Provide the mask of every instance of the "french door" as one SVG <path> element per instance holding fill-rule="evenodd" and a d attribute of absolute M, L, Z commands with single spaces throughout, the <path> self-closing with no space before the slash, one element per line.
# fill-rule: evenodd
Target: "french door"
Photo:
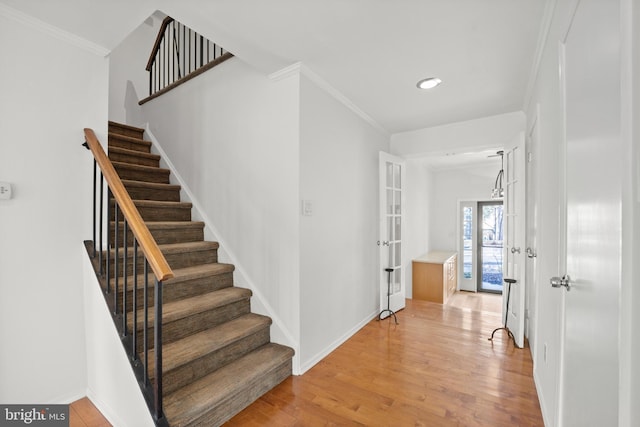
<path fill-rule="evenodd" d="M 478 216 L 477 223 L 478 236 L 477 237 L 478 246 L 477 253 L 478 260 L 477 273 L 478 291 L 496 293 L 502 293 L 503 285 L 503 212 L 503 201 L 492 201 L 490 202 L 479 202 L 477 212 Z"/>
<path fill-rule="evenodd" d="M 403 160 L 384 152 L 380 152 L 379 161 L 380 194 L 379 229 L 379 280 L 380 310 L 390 309 L 395 312 L 405 307 L 405 276 L 402 264 L 403 250 L 404 222 L 403 224 L 404 206 L 405 164 Z M 381 317 L 386 318 L 390 312 L 384 312 Z M 393 269 L 390 273 L 385 269 Z"/>

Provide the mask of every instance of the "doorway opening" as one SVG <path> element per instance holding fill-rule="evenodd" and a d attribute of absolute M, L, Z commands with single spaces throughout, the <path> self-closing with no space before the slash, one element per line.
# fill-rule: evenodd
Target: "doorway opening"
<path fill-rule="evenodd" d="M 503 201 L 492 201 L 490 202 L 479 202 L 477 211 L 478 215 L 478 238 L 477 261 L 478 275 L 478 291 L 483 292 L 502 293 L 503 283 Z"/>
<path fill-rule="evenodd" d="M 459 276 L 459 290 L 502 294 L 503 278 L 503 203 L 500 199 L 490 201 L 468 201 L 460 202 L 459 219 L 459 251 L 461 258 Z"/>

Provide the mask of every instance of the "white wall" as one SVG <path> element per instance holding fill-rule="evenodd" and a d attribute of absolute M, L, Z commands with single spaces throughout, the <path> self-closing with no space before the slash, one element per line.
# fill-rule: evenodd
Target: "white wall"
<path fill-rule="evenodd" d="M 174 169 L 173 178 L 178 178 L 191 197 L 207 225 L 207 236 L 221 242 L 220 259 L 236 265 L 235 284 L 253 289 L 252 306 L 256 312 L 267 314 L 273 318 L 272 337 L 274 341 L 286 344 L 298 349 L 299 323 L 299 219 L 298 212 L 299 178 L 299 84 L 297 75 L 275 82 L 258 73 L 237 58 L 233 58 L 143 106 L 142 113 L 165 156 Z"/>
<path fill-rule="evenodd" d="M 20 14 L 13 14 L 2 8 L 0 12 L 0 49 L 4 59 L 0 71 L 0 180 L 13 183 L 14 195 L 12 200 L 0 200 L 0 340 L 0 403 L 67 403 L 85 395 L 87 383 L 83 302 L 82 260 L 84 249 L 81 242 L 91 237 L 91 155 L 80 145 L 83 141 L 82 127 L 94 127 L 100 136 L 105 136 L 107 112 L 107 62 L 97 47 Z"/>
<path fill-rule="evenodd" d="M 84 311 L 86 331 L 87 379 L 87 395 L 100 410 L 112 425 L 124 427 L 154 427 L 154 423 L 134 374 L 109 310 L 89 258 L 85 251 L 82 258 L 82 267 L 84 286 Z"/>
<path fill-rule="evenodd" d="M 378 292 L 379 274 L 378 246 L 378 175 L 379 151 L 388 151 L 389 137 L 382 134 L 329 94 L 303 75 L 300 82 L 300 199 L 312 201 L 313 211 L 312 216 L 302 216 L 300 220 L 300 264 L 301 365 L 304 372 L 355 332 L 379 311 Z"/>
<path fill-rule="evenodd" d="M 428 128 L 394 134 L 391 138 L 391 149 L 394 154 L 404 157 L 419 157 L 426 154 L 440 154 L 456 152 L 477 151 L 502 147 L 512 140 L 514 136 L 525 129 L 525 117 L 523 112 L 519 111 L 505 114 Z"/>
<path fill-rule="evenodd" d="M 498 160 L 495 165 L 486 165 L 463 168 L 438 170 L 432 172 L 433 180 L 432 192 L 430 198 L 431 214 L 429 220 L 429 246 L 431 250 L 457 251 L 458 200 L 490 200 L 490 193 L 494 186 L 496 177 L 500 169 L 500 161 Z"/>
<path fill-rule="evenodd" d="M 407 298 L 412 298 L 412 260 L 421 256 L 430 250 L 431 235 L 429 225 L 437 209 L 433 202 L 433 174 L 423 162 L 417 159 L 406 159 L 405 205 L 405 213 L 404 217 L 406 233 L 404 239 L 403 265 L 405 269 L 405 286 Z"/>

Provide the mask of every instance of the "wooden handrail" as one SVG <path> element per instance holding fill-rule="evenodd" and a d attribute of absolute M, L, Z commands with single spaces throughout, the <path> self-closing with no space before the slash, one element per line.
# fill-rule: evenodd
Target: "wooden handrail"
<path fill-rule="evenodd" d="M 166 28 L 170 23 L 174 21 L 174 19 L 168 16 L 163 20 L 157 36 L 149 58 L 146 67 L 146 71 L 150 71 L 152 66 L 154 62 L 158 51 L 165 34 Z"/>
<path fill-rule="evenodd" d="M 110 189 L 115 200 L 123 214 L 127 222 L 158 281 L 163 281 L 175 276 L 158 246 L 125 188 L 119 176 L 104 151 L 93 130 L 89 128 L 85 128 L 84 133 L 86 141 Z"/>

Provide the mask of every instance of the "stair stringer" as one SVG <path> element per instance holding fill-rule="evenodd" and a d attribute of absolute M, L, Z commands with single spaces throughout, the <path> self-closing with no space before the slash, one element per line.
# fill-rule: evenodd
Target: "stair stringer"
<path fill-rule="evenodd" d="M 292 361 L 292 370 L 294 375 L 300 375 L 300 348 L 299 341 L 285 325 L 246 271 L 219 231 L 213 225 L 213 221 L 206 213 L 186 182 L 174 166 L 158 139 L 152 134 L 148 121 L 144 126 L 146 138 L 152 142 L 151 151 L 161 156 L 161 166 L 171 171 L 170 179 L 181 186 L 181 200 L 192 203 L 192 217 L 196 220 L 204 221 L 205 240 L 217 241 L 220 245 L 218 252 L 220 259 L 235 266 L 234 275 L 234 281 L 249 289 L 253 292 L 251 300 L 252 312 L 268 316 L 272 319 L 271 332 L 271 341 L 280 344 L 293 348 L 295 352 Z"/>

